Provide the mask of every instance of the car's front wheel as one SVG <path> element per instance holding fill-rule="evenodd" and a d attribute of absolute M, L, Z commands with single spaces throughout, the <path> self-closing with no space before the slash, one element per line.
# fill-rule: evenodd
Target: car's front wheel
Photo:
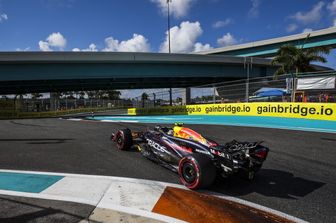
<path fill-rule="evenodd" d="M 187 156 L 181 159 L 179 163 L 178 174 L 179 172 L 180 181 L 188 188 L 193 190 L 198 189 L 205 188 L 211 185 L 215 179 L 216 175 L 216 169 L 212 162 L 211 158 L 207 156 L 200 154 L 192 154 L 194 155 Z"/>

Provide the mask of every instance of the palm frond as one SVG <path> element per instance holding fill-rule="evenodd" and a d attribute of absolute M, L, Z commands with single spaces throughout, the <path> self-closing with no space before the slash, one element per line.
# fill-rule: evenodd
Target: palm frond
<path fill-rule="evenodd" d="M 285 68 L 286 67 L 282 66 L 278 68 L 275 72 L 273 76 L 273 79 L 276 80 L 279 78 L 277 77 L 283 74 L 286 74 L 287 73 Z"/>
<path fill-rule="evenodd" d="M 331 50 L 331 48 L 326 46 L 319 46 L 321 47 L 317 47 L 306 49 L 304 50 L 306 54 L 309 54 L 307 55 L 312 54 L 318 55 L 325 54 L 329 54 Z"/>
<path fill-rule="evenodd" d="M 327 59 L 325 57 L 317 55 L 309 55 L 311 56 L 307 56 L 307 59 L 311 62 L 319 62 L 326 63 L 327 61 Z"/>

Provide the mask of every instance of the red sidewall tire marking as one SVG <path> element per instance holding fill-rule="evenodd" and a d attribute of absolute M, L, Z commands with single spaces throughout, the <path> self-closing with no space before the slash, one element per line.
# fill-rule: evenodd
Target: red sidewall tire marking
<path fill-rule="evenodd" d="M 125 142 L 124 141 L 124 135 L 122 131 L 118 131 L 116 135 L 117 145 L 118 149 L 122 150 L 123 147 Z M 120 137 L 122 140 L 121 144 L 118 143 L 119 139 Z"/>
<path fill-rule="evenodd" d="M 200 172 L 197 164 L 194 158 L 190 157 L 186 157 L 182 159 L 179 164 L 179 170 L 178 170 L 181 182 L 187 187 L 190 189 L 196 189 L 200 184 Z M 191 163 L 194 168 L 195 168 L 196 172 L 196 180 L 191 184 L 185 181 L 184 177 L 183 176 L 183 172 L 182 168 L 184 163 L 185 163 L 187 162 Z"/>

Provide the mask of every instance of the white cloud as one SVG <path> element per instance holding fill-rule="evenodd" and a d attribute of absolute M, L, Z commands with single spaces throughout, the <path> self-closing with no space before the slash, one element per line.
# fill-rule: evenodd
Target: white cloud
<path fill-rule="evenodd" d="M 49 45 L 53 47 L 57 47 L 61 49 L 63 49 L 66 45 L 66 40 L 61 33 L 57 32 L 58 33 L 54 33 L 50 34 L 48 38 L 46 39 Z"/>
<path fill-rule="evenodd" d="M 254 18 L 259 16 L 259 7 L 261 3 L 261 0 L 251 0 L 252 6 L 253 7 L 249 10 L 248 15 L 249 17 Z"/>
<path fill-rule="evenodd" d="M 27 47 L 23 49 L 19 48 L 16 48 L 16 51 L 29 51 L 30 49 L 30 47 Z"/>
<path fill-rule="evenodd" d="M 106 46 L 105 47 L 102 51 L 118 52 L 149 52 L 150 50 L 150 46 L 147 39 L 141 35 L 137 34 L 133 34 L 133 38 L 128 40 L 122 41 L 120 41 L 111 37 L 106 38 L 105 41 Z M 88 48 L 84 49 L 77 48 L 73 48 L 72 51 L 77 52 L 83 51 L 84 52 L 95 52 L 99 51 L 96 44 L 92 43 L 91 43 Z"/>
<path fill-rule="evenodd" d="M 8 15 L 6 14 L 0 14 L 0 23 L 6 20 L 8 20 Z"/>
<path fill-rule="evenodd" d="M 197 49 L 198 50 L 202 48 L 207 48 L 211 46 L 207 44 L 204 45 L 200 43 L 195 43 L 198 38 L 203 32 L 203 31 L 199 22 L 193 22 L 185 21 L 180 24 L 180 26 L 175 26 L 170 29 L 171 37 L 171 52 L 176 53 L 186 53 L 193 52 Z M 160 52 L 168 52 L 168 32 L 166 32 L 166 37 L 164 42 L 162 43 L 160 48 Z"/>
<path fill-rule="evenodd" d="M 231 24 L 232 23 L 232 19 L 228 18 L 227 19 L 215 22 L 213 25 L 213 28 L 219 28 L 227 26 Z"/>
<path fill-rule="evenodd" d="M 213 48 L 209 45 L 211 44 L 204 44 L 197 42 L 198 43 L 194 44 L 194 52 L 198 52 L 205 51 L 212 49 Z"/>
<path fill-rule="evenodd" d="M 39 46 L 40 50 L 45 51 L 53 51 L 53 48 L 58 48 L 59 50 L 63 50 L 65 47 L 67 42 L 66 40 L 61 33 L 57 32 L 58 33 L 53 33 L 48 36 L 45 41 L 40 40 L 39 42 Z"/>
<path fill-rule="evenodd" d="M 295 31 L 296 29 L 297 31 L 298 26 L 297 25 L 292 23 L 293 24 L 289 24 L 286 29 L 287 32 L 290 33 Z"/>
<path fill-rule="evenodd" d="M 149 52 L 150 50 L 150 44 L 149 44 L 147 39 L 143 36 L 138 34 L 133 34 L 133 38 L 124 41 L 120 41 L 111 37 L 106 38 L 105 41 L 106 46 L 103 50 L 103 51 L 107 51 L 126 52 Z"/>
<path fill-rule="evenodd" d="M 336 27 L 336 19 L 334 19 L 333 24 L 334 27 Z"/>
<path fill-rule="evenodd" d="M 306 12 L 298 12 L 294 15 L 291 16 L 291 18 L 295 20 L 304 24 L 315 23 L 319 21 L 321 19 L 322 15 L 322 10 L 325 4 L 325 3 L 321 1 L 314 5 L 313 7 L 310 11 Z"/>
<path fill-rule="evenodd" d="M 105 39 L 105 43 L 106 45 L 105 49 L 102 50 L 104 51 L 119 51 L 119 40 L 115 40 L 113 37 L 109 37 Z"/>
<path fill-rule="evenodd" d="M 187 15 L 192 3 L 196 2 L 196 0 L 172 0 L 170 4 L 170 14 L 174 15 L 176 18 L 180 18 Z M 167 15 L 168 8 L 167 5 L 167 0 L 151 0 L 151 2 L 156 3 L 159 8 L 164 15 Z"/>
<path fill-rule="evenodd" d="M 224 36 L 218 39 L 217 40 L 217 44 L 221 47 L 223 47 L 237 44 L 238 42 L 231 33 L 226 33 L 228 34 L 222 35 Z"/>
<path fill-rule="evenodd" d="M 336 14 L 336 0 L 332 1 L 334 2 L 328 4 L 327 7 L 330 12 L 332 15 Z"/>
<path fill-rule="evenodd" d="M 40 50 L 45 51 L 53 51 L 49 46 L 48 42 L 43 41 L 39 41 L 39 46 Z"/>
<path fill-rule="evenodd" d="M 73 52 L 77 52 L 81 51 L 86 52 L 96 52 L 98 51 L 97 46 L 93 43 L 91 43 L 88 48 L 84 49 L 74 48 L 72 50 Z"/>
<path fill-rule="evenodd" d="M 98 51 L 97 46 L 93 43 L 92 42 L 89 46 L 89 48 L 83 50 L 83 51 L 87 51 L 96 52 Z"/>
<path fill-rule="evenodd" d="M 314 30 L 310 28 L 306 28 L 301 32 L 304 33 L 309 33 L 313 31 Z"/>

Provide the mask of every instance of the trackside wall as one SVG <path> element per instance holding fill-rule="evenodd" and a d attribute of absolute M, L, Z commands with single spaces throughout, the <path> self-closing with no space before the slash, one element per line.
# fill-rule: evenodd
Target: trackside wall
<path fill-rule="evenodd" d="M 269 117 L 295 118 L 321 120 L 336 121 L 336 103 L 287 103 L 265 102 L 260 103 L 243 103 L 221 104 L 210 104 L 192 105 L 180 106 L 166 107 L 144 108 L 132 108 L 128 109 L 128 115 L 215 115 L 238 116 L 246 116 Z"/>

